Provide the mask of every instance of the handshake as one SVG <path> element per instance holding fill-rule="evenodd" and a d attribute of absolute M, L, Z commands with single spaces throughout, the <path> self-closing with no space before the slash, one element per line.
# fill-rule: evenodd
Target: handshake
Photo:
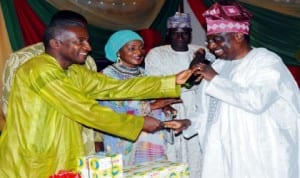
<path fill-rule="evenodd" d="M 143 131 L 152 133 L 159 130 L 166 129 L 173 129 L 175 133 L 178 133 L 187 128 L 191 123 L 188 119 L 179 120 L 173 119 L 176 117 L 177 111 L 171 105 L 171 104 L 182 103 L 182 100 L 179 98 L 165 98 L 161 99 L 157 99 L 153 102 L 151 102 L 150 107 L 151 111 L 155 110 L 160 109 L 164 112 L 165 116 L 171 120 L 165 121 L 161 121 L 154 118 L 150 116 L 145 116 L 144 119 L 144 124 Z"/>
<path fill-rule="evenodd" d="M 164 121 L 160 121 L 150 116 L 145 116 L 144 119 L 144 125 L 142 130 L 146 132 L 152 133 L 158 131 L 158 130 L 167 129 L 172 129 L 176 132 L 174 133 L 178 133 L 187 128 L 191 125 L 191 124 L 190 120 L 186 119 L 180 120 L 174 120 Z"/>
<path fill-rule="evenodd" d="M 200 81 L 204 77 L 198 74 L 201 69 L 199 65 L 200 64 L 210 65 L 211 61 L 206 59 L 206 53 L 204 49 L 200 48 L 195 52 L 194 57 L 190 64 L 189 69 L 187 69 L 176 74 L 176 84 L 178 85 L 182 85 L 189 89 L 190 88 L 195 84 L 200 83 Z M 167 121 L 160 121 L 150 116 L 145 116 L 144 118 L 144 122 L 143 131 L 152 133 L 159 130 L 164 129 L 172 129 L 177 133 L 178 133 L 187 128 L 191 125 L 191 124 L 190 120 L 186 119 L 178 120 L 175 119 Z M 173 101 L 169 102 L 169 101 L 164 99 L 164 102 L 157 103 L 150 108 L 155 109 L 163 108 L 162 106 L 161 108 L 161 103 L 168 103 L 168 105 L 172 104 Z M 174 104 L 179 102 L 174 100 Z"/>
<path fill-rule="evenodd" d="M 207 59 L 206 56 L 207 56 L 205 50 L 201 48 L 200 48 L 195 52 L 194 57 L 189 66 L 189 69 L 179 72 L 181 73 L 176 74 L 176 84 L 182 85 L 189 89 L 190 88 L 197 83 L 198 85 L 203 77 L 199 73 L 200 70 L 201 72 L 201 68 L 199 64 L 207 66 L 211 66 L 210 65 L 214 60 L 214 58 L 211 58 Z M 210 56 L 210 54 L 207 55 Z"/>

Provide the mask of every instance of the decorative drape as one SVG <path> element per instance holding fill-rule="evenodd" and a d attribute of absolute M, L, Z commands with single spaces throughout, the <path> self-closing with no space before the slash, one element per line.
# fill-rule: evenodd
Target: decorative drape
<path fill-rule="evenodd" d="M 47 0 L 50 4 L 59 9 L 67 9 L 73 10 L 82 14 L 86 17 L 89 23 L 101 28 L 106 29 L 116 30 L 125 28 L 128 29 L 137 30 L 147 28 L 150 26 L 160 11 L 166 0 L 103 0 L 63 0 L 65 1 L 57 0 Z"/>
<path fill-rule="evenodd" d="M 70 9 L 66 6 L 60 7 L 55 7 L 48 2 L 44 0 L 13 0 L 15 1 L 7 0 L 2 0 L 1 5 L 3 8 L 5 19 L 9 33 L 9 37 L 12 47 L 14 51 L 19 49 L 25 46 L 42 40 L 41 35 L 44 29 L 44 24 L 48 24 L 50 20 L 52 15 L 60 9 Z M 90 32 L 90 41 L 93 48 L 91 55 L 96 59 L 103 58 L 104 54 L 104 46 L 109 36 L 115 31 L 112 29 L 105 29 L 91 24 L 88 28 Z M 161 31 L 163 35 L 166 29 L 165 25 L 168 17 L 174 14 L 177 9 L 180 0 L 165 0 L 165 2 L 162 6 L 156 18 L 152 19 L 153 23 L 150 23 L 148 28 L 152 28 Z M 157 1 L 160 3 L 162 1 Z M 82 13 L 84 16 L 86 15 Z M 125 15 L 119 14 L 123 16 Z"/>
<path fill-rule="evenodd" d="M 14 5 L 14 1 L 8 0 L 3 0 L 5 1 L 1 1 L 1 5 L 6 26 L 9 37 L 10 42 L 12 50 L 14 51 L 23 47 L 24 47 L 24 44 L 21 29 L 20 30 L 19 22 Z"/>
<path fill-rule="evenodd" d="M 202 15 L 207 8 L 207 6 L 202 2 L 204 1 L 198 0 L 188 0 L 189 5 L 191 8 L 197 19 L 204 28 L 206 23 L 204 17 Z"/>
<path fill-rule="evenodd" d="M 26 1 L 14 0 L 14 3 L 19 25 L 21 29 L 22 35 L 24 41 L 24 45 L 27 46 L 36 42 L 41 41 L 45 28 L 45 24 L 38 18 L 37 19 L 35 13 Z"/>
<path fill-rule="evenodd" d="M 240 0 L 240 1 L 251 5 L 254 6 L 263 8 L 280 13 L 280 14 L 284 14 L 289 16 L 300 17 L 300 1 L 298 0 Z"/>

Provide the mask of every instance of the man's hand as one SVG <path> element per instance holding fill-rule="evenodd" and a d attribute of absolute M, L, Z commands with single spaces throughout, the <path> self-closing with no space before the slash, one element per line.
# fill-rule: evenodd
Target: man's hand
<path fill-rule="evenodd" d="M 151 103 L 150 106 L 151 110 L 160 109 L 164 109 L 164 108 L 169 106 L 170 104 L 181 103 L 182 103 L 182 100 L 179 98 L 170 98 L 166 99 L 158 99 Z"/>
<path fill-rule="evenodd" d="M 162 109 L 167 118 L 169 118 L 171 120 L 175 118 L 176 118 L 177 114 L 177 110 L 170 105 L 167 106 Z"/>
<path fill-rule="evenodd" d="M 190 69 L 189 69 L 182 71 L 176 74 L 176 84 L 181 85 L 183 85 L 189 78 L 192 74 L 194 72 Z"/>
<path fill-rule="evenodd" d="M 199 71 L 202 69 L 203 69 L 203 65 L 207 65 L 205 64 L 198 64 L 194 65 L 189 69 L 184 70 L 176 74 L 176 84 L 181 85 L 185 84 L 185 83 L 193 73 L 194 75 L 199 76 L 197 80 L 198 81 L 200 81 L 202 79 L 201 74 Z M 208 64 L 207 66 L 209 66 Z"/>
<path fill-rule="evenodd" d="M 195 75 L 198 75 L 199 76 L 198 79 L 202 78 L 208 81 L 212 80 L 217 74 L 218 76 L 218 74 L 211 66 L 206 64 L 201 63 L 199 64 L 198 64 L 194 66 L 193 65 L 194 72 L 195 70 Z"/>
<path fill-rule="evenodd" d="M 145 116 L 144 119 L 144 125 L 142 131 L 148 132 L 149 133 L 153 133 L 164 128 L 164 123 L 150 116 Z"/>
<path fill-rule="evenodd" d="M 164 128 L 167 128 L 175 130 L 175 133 L 178 133 L 187 128 L 191 125 L 191 121 L 187 119 L 182 119 L 184 120 L 176 120 L 164 121 Z"/>

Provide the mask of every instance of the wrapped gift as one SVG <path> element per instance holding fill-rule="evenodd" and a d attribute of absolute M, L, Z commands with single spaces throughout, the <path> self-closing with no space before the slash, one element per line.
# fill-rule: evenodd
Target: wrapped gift
<path fill-rule="evenodd" d="M 112 167 L 111 160 L 109 157 L 99 156 L 95 155 L 97 156 L 93 156 L 88 159 L 89 165 L 89 177 L 92 178 L 112 178 Z"/>
<path fill-rule="evenodd" d="M 84 178 L 93 178 L 97 177 L 106 178 L 112 178 L 112 169 L 111 158 L 98 155 L 89 155 L 91 156 L 87 156 L 79 158 L 78 168 L 77 170 L 81 173 L 81 177 Z"/>
<path fill-rule="evenodd" d="M 123 178 L 123 162 L 122 155 L 120 154 L 111 153 L 103 152 L 98 152 L 97 155 L 100 155 L 105 157 L 109 157 L 111 161 L 112 167 L 112 177 L 115 178 Z"/>
<path fill-rule="evenodd" d="M 77 167 L 77 171 L 80 172 L 82 178 L 89 178 L 89 174 L 88 157 L 84 156 L 80 157 L 78 160 Z"/>
<path fill-rule="evenodd" d="M 93 178 L 97 177 L 106 178 L 123 178 L 123 164 L 122 155 L 120 154 L 116 154 L 103 152 L 99 152 L 98 154 L 80 157 L 78 160 L 78 165 L 77 169 L 80 173 L 82 178 Z"/>
<path fill-rule="evenodd" d="M 129 178 L 164 178 L 168 177 L 181 178 L 189 178 L 189 168 L 187 164 L 182 163 L 172 162 L 164 160 L 162 160 L 158 161 L 148 162 L 132 166 L 125 167 L 123 170 L 124 177 Z"/>

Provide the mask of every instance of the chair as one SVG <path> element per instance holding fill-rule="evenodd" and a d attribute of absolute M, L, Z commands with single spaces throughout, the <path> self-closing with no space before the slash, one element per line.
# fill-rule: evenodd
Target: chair
<path fill-rule="evenodd" d="M 2 105 L 4 116 L 6 115 L 7 110 L 8 100 L 9 94 L 13 80 L 14 74 L 19 66 L 20 66 L 24 63 L 31 58 L 40 54 L 44 52 L 45 51 L 44 46 L 42 42 L 41 42 L 34 44 L 21 49 L 11 54 L 9 57 L 6 61 L 3 72 L 3 88 Z M 96 135 L 99 140 L 102 136 L 102 133 L 98 132 L 94 132 L 94 130 L 93 129 L 84 127 L 82 135 L 85 146 L 86 152 L 90 154 L 95 152 L 95 148 L 94 144 L 95 140 Z M 95 62 L 93 58 L 89 55 L 86 60 L 85 66 L 89 69 L 93 71 L 97 71 L 97 67 Z"/>

